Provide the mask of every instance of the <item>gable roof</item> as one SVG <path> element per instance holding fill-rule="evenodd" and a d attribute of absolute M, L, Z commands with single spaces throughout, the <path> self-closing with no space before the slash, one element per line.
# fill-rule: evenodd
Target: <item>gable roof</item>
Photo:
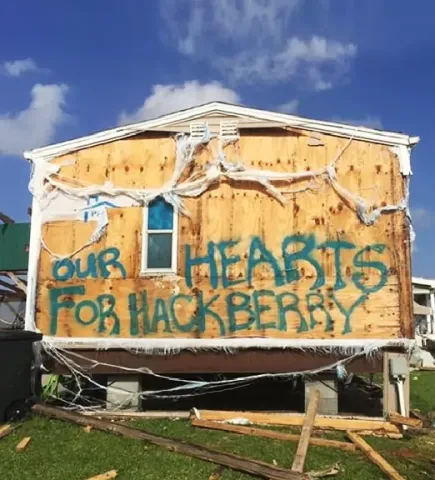
<path fill-rule="evenodd" d="M 193 120 L 205 115 L 216 114 L 229 115 L 254 119 L 266 122 L 274 122 L 279 125 L 338 136 L 347 137 L 393 146 L 413 146 L 419 142 L 419 137 L 411 137 L 405 134 L 384 131 L 331 122 L 313 120 L 297 116 L 220 102 L 213 102 L 164 115 L 154 119 L 143 121 L 129 125 L 103 131 L 75 139 L 39 148 L 24 152 L 24 158 L 34 161 L 46 160 L 78 150 L 132 136 L 157 128 L 161 130 L 163 126 L 182 121 Z"/>

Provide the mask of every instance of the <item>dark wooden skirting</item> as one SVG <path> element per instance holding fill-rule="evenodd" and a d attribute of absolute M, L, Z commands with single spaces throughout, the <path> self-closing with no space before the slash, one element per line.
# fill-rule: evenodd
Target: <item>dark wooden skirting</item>
<path fill-rule="evenodd" d="M 302 371 L 323 368 L 347 357 L 339 355 L 312 353 L 289 350 L 268 350 L 252 349 L 231 353 L 204 351 L 196 352 L 186 351 L 169 355 L 152 355 L 121 350 L 75 350 L 68 353 L 72 360 L 86 369 L 92 369 L 93 374 L 110 374 L 131 373 L 116 366 L 131 368 L 148 368 L 156 373 L 174 374 L 201 373 L 238 373 L 242 374 L 261 373 L 281 373 Z M 362 356 L 346 364 L 347 371 L 354 373 L 377 373 L 383 371 L 383 357 L 382 352 L 370 357 Z M 61 374 L 67 372 L 66 368 L 59 364 L 55 364 L 51 367 L 53 372 Z M 87 359 L 79 358 L 74 354 L 79 354 Z M 95 367 L 94 361 L 100 362 Z"/>

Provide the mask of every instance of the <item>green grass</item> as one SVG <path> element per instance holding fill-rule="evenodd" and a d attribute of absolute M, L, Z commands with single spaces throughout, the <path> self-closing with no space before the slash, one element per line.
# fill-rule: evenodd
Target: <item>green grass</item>
<path fill-rule="evenodd" d="M 411 372 L 411 402 L 412 408 L 421 410 L 421 412 L 431 416 L 435 413 L 435 372 L 423 372 L 415 373 Z"/>
<path fill-rule="evenodd" d="M 211 464 L 170 452 L 155 446 L 95 431 L 86 433 L 77 425 L 36 417 L 27 421 L 13 433 L 0 441 L 0 480 L 84 480 L 94 475 L 113 469 L 118 470 L 118 479 L 175 480 L 207 480 L 216 467 Z M 290 468 L 297 443 L 278 441 L 195 428 L 186 421 L 149 421 L 131 422 L 131 425 L 155 433 L 209 446 L 224 451 L 272 463 L 276 461 L 279 466 Z M 367 438 L 370 444 L 389 461 L 407 480 L 435 479 L 435 465 L 428 460 L 435 456 L 435 433 L 428 436 L 410 437 L 399 441 L 380 438 Z M 380 470 L 360 454 L 354 454 L 331 448 L 310 446 L 306 463 L 306 470 L 321 470 L 338 463 L 343 471 L 334 479 L 369 480 L 384 478 Z M 427 413 L 435 408 L 435 373 L 421 373 L 412 375 L 412 393 L 413 406 Z M 32 436 L 32 441 L 23 453 L 15 453 L 15 446 L 23 436 Z M 221 479 L 226 480 L 247 479 L 252 477 L 225 469 Z M 328 437 L 338 439 L 344 439 L 343 435 L 336 433 Z"/>

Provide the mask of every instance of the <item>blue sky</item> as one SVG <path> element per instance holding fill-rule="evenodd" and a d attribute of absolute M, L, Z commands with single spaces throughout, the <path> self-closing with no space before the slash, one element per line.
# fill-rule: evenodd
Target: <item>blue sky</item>
<path fill-rule="evenodd" d="M 73 2 L 16 0 L 0 5 L 0 162 L 2 167 L 0 179 L 0 210 L 20 221 L 26 221 L 31 199 L 27 189 L 30 169 L 20 154 L 23 150 L 87 134 L 126 122 L 139 120 L 207 101 L 221 100 L 269 109 L 278 109 L 318 119 L 346 121 L 421 136 L 422 140 L 413 153 L 411 204 L 417 236 L 413 258 L 414 275 L 435 276 L 435 257 L 431 251 L 435 232 L 435 213 L 433 201 L 435 138 L 434 134 L 435 37 L 433 30 L 435 3 L 430 0 L 420 0 L 417 8 L 410 8 L 409 1 L 305 0 L 126 0 L 77 0 Z"/>

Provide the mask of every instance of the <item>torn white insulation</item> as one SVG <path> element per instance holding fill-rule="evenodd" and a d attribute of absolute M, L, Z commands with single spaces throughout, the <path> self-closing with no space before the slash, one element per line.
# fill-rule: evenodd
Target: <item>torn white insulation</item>
<path fill-rule="evenodd" d="M 95 230 L 87 242 L 73 252 L 61 255 L 49 250 L 50 254 L 55 258 L 71 257 L 102 237 L 108 222 L 106 209 L 115 206 L 129 206 L 146 205 L 157 197 L 161 196 L 183 214 L 190 215 L 183 203 L 183 197 L 199 197 L 213 185 L 223 181 L 244 182 L 256 184 L 281 203 L 286 203 L 286 194 L 290 194 L 319 189 L 323 181 L 330 184 L 339 196 L 345 200 L 350 207 L 354 209 L 361 221 L 367 225 L 372 225 L 381 214 L 401 210 L 407 210 L 408 201 L 407 196 L 396 205 L 389 205 L 374 209 L 372 204 L 360 196 L 351 192 L 340 185 L 336 175 L 335 166 L 352 141 L 352 136 L 326 168 L 315 171 L 289 172 L 276 172 L 251 168 L 240 162 L 230 162 L 221 147 L 213 156 L 213 160 L 206 164 L 201 174 L 196 173 L 185 181 L 180 182 L 181 176 L 192 163 L 199 147 L 207 145 L 212 138 L 207 128 L 203 137 L 191 139 L 188 135 L 179 134 L 175 137 L 176 145 L 176 157 L 174 170 L 170 181 L 160 188 L 146 189 L 136 189 L 116 187 L 110 182 L 99 185 L 88 185 L 58 174 L 61 166 L 47 163 L 44 178 L 45 184 L 42 189 L 35 188 L 33 184 L 40 185 L 40 177 L 31 182 L 31 191 L 40 202 L 43 222 L 85 215 L 90 208 L 86 202 L 93 197 L 99 196 L 99 202 L 92 210 L 92 219 L 97 220 Z M 305 180 L 310 182 L 306 185 L 292 190 L 280 189 L 273 183 L 296 183 Z M 41 239 L 42 246 L 48 250 L 47 244 Z M 59 194 L 63 194 L 62 202 Z"/>
<path fill-rule="evenodd" d="M 218 380 L 194 380 L 158 374 L 146 367 L 138 368 L 132 368 L 111 365 L 87 358 L 77 352 L 56 347 L 44 341 L 43 344 L 45 351 L 61 365 L 65 367 L 75 382 L 74 391 L 70 390 L 66 392 L 75 396 L 70 400 L 64 400 L 60 397 L 53 397 L 57 400 L 62 402 L 72 409 L 93 410 L 102 406 L 85 406 L 81 397 L 83 392 L 81 380 L 85 380 L 91 385 L 101 390 L 110 391 L 121 393 L 127 398 L 123 405 L 111 405 L 106 401 L 107 406 L 112 410 L 122 409 L 135 399 L 170 399 L 174 400 L 219 392 L 244 387 L 263 379 L 271 379 L 288 380 L 300 377 L 307 377 L 318 374 L 324 371 L 345 370 L 346 365 L 364 354 L 363 351 L 351 354 L 346 358 L 335 361 L 328 365 L 318 368 L 285 373 L 265 373 Z M 117 387 L 101 385 L 92 375 L 92 370 L 99 366 L 106 366 L 115 367 L 126 373 L 144 374 L 177 383 L 178 385 L 164 389 L 154 390 L 146 390 L 138 392 L 130 392 Z M 86 362 L 86 368 L 78 364 L 80 360 Z M 76 403 L 79 398 L 82 400 L 80 404 Z"/>
<path fill-rule="evenodd" d="M 174 354 L 184 350 L 198 351 L 203 350 L 214 350 L 225 351 L 229 353 L 239 350 L 252 348 L 271 349 L 284 349 L 289 348 L 304 351 L 314 351 L 327 354 L 331 353 L 344 355 L 361 354 L 368 356 L 383 348 L 390 347 L 397 347 L 407 350 L 413 349 L 416 341 L 402 338 L 386 339 L 291 339 L 266 338 L 262 337 L 201 339 L 189 338 L 149 338 L 133 339 L 111 338 L 77 338 L 44 336 L 44 341 L 47 346 L 54 348 L 66 348 L 70 349 L 81 348 L 90 348 L 100 350 L 104 350 L 112 348 L 125 348 L 146 354 Z"/>
<path fill-rule="evenodd" d="M 33 195 L 32 229 L 30 251 L 28 298 L 26 314 L 26 329 L 35 330 L 35 310 L 36 282 L 40 250 L 44 247 L 54 259 L 71 257 L 103 237 L 108 223 L 107 209 L 112 207 L 146 205 L 160 195 L 184 215 L 190 215 L 183 203 L 184 197 L 198 197 L 214 185 L 223 181 L 252 183 L 283 204 L 287 201 L 286 195 L 319 189 L 323 185 L 328 185 L 353 209 L 364 224 L 373 225 L 379 216 L 388 212 L 406 210 L 409 221 L 408 192 L 398 204 L 377 208 L 359 195 L 349 191 L 339 183 L 335 167 L 359 131 L 356 127 L 347 142 L 326 167 L 315 171 L 289 172 L 277 172 L 251 168 L 241 161 L 231 161 L 226 158 L 223 141 L 217 142 L 219 147 L 217 152 L 212 151 L 212 159 L 201 170 L 181 182 L 182 175 L 195 160 L 196 153 L 202 148 L 211 148 L 210 141 L 212 136 L 206 127 L 201 137 L 179 134 L 175 136 L 176 157 L 174 170 L 170 180 L 159 188 L 142 189 L 118 187 L 109 182 L 100 185 L 88 184 L 62 175 L 61 166 L 73 163 L 74 159 L 67 159 L 61 164 L 50 163 L 51 156 L 35 161 L 29 188 Z M 186 348 L 224 348 L 233 349 L 253 347 L 272 348 L 332 349 L 330 351 L 355 351 L 361 348 L 371 348 L 372 341 L 325 341 L 295 340 L 279 340 L 259 338 L 239 339 L 200 340 L 180 339 L 173 340 L 159 339 L 67 339 L 46 337 L 47 342 L 54 346 L 66 345 L 75 342 L 85 346 L 89 341 L 95 343 L 97 349 L 116 345 L 150 351 L 173 351 Z M 88 240 L 74 251 L 63 254 L 53 251 L 47 246 L 41 235 L 41 223 L 74 218 L 95 221 L 95 229 Z M 395 152 L 399 156 L 402 172 L 409 172 L 409 147 L 399 146 Z M 373 348 L 398 345 L 405 346 L 406 340 L 394 339 L 381 342 Z M 296 184 L 294 189 L 281 188 L 283 183 Z M 304 180 L 304 185 L 296 186 Z M 238 138 L 231 138 L 232 143 Z"/>

